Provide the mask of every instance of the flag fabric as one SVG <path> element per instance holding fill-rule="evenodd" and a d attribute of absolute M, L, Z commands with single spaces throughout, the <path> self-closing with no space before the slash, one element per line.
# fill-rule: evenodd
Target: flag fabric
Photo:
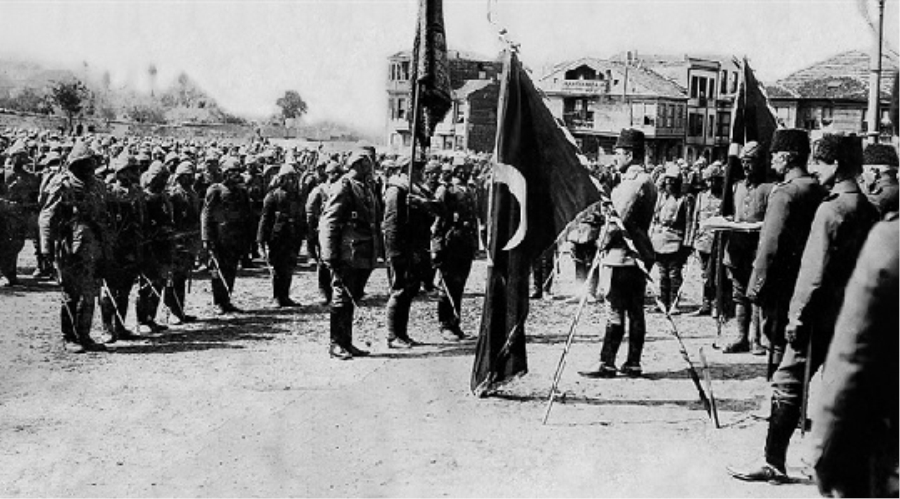
<path fill-rule="evenodd" d="M 568 133 L 553 116 L 514 53 L 508 52 L 501 86 L 498 127 L 490 189 L 487 250 L 489 259 L 485 297 L 471 384 L 472 391 L 479 396 L 487 395 L 497 385 L 527 372 L 525 329 L 528 312 L 529 271 L 532 261 L 551 245 L 566 226 L 579 212 L 600 199 L 600 194 L 578 158 L 578 148 Z"/>
<path fill-rule="evenodd" d="M 418 144 L 425 148 L 428 144 L 436 126 L 445 116 L 452 106 L 451 86 L 442 8 L 442 0 L 420 0 L 411 67 L 411 105 L 416 107 L 408 114 L 411 121 L 411 129 Z"/>
<path fill-rule="evenodd" d="M 723 194 L 722 215 L 730 215 L 733 207 L 732 198 L 732 185 L 743 177 L 743 171 L 737 156 L 739 150 L 734 144 L 741 145 L 754 140 L 759 143 L 763 151 L 768 151 L 774 131 L 778 126 L 774 111 L 770 105 L 764 88 L 757 80 L 752 69 L 745 58 L 742 63 L 742 71 L 738 90 L 732 110 L 730 138 L 732 147 L 729 153 L 728 166 L 725 173 L 725 190 Z M 765 160 L 768 164 L 768 156 L 764 155 Z"/>

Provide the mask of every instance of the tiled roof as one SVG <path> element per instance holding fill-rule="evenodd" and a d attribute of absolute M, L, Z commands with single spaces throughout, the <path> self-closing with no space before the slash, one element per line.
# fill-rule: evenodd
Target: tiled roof
<path fill-rule="evenodd" d="M 869 55 L 863 51 L 848 51 L 819 62 L 791 74 L 768 88 L 780 87 L 788 92 L 788 96 L 781 93 L 769 93 L 770 97 L 790 97 L 812 99 L 835 99 L 864 100 L 868 99 L 869 65 Z M 883 72 L 880 87 L 882 99 L 889 99 L 894 78 L 898 63 L 895 54 L 885 53 L 882 59 Z"/>
<path fill-rule="evenodd" d="M 627 68 L 628 74 L 629 92 L 636 91 L 642 94 L 673 98 L 683 98 L 687 96 L 684 88 L 650 69 L 630 66 Z M 588 57 L 564 62 L 556 65 L 539 80 L 547 80 L 558 74 L 580 66 L 586 65 L 602 73 L 608 70 L 616 73 L 619 78 L 623 78 L 627 66 L 621 62 Z M 640 89 L 633 89 L 636 85 Z"/>

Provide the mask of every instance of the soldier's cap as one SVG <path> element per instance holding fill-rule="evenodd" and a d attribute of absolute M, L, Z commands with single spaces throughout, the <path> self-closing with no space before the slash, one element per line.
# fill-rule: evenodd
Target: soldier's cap
<path fill-rule="evenodd" d="M 43 157 L 40 163 L 43 167 L 55 165 L 60 163 L 62 159 L 60 155 L 57 151 L 51 151 Z"/>
<path fill-rule="evenodd" d="M 256 156 L 251 154 L 246 154 L 244 160 L 245 165 L 247 166 L 256 165 L 258 161 Z"/>
<path fill-rule="evenodd" d="M 67 158 L 67 161 L 70 166 L 80 161 L 87 159 L 92 159 L 93 155 L 87 145 L 83 141 L 79 140 L 74 145 Z"/>
<path fill-rule="evenodd" d="M 151 161 L 151 157 L 147 154 L 145 150 L 140 150 L 135 159 L 139 162 L 147 162 Z"/>
<path fill-rule="evenodd" d="M 707 161 L 706 158 L 701 156 L 694 162 L 693 166 L 701 168 L 705 167 L 707 165 Z"/>
<path fill-rule="evenodd" d="M 896 148 L 889 144 L 870 144 L 865 148 L 864 155 L 864 165 L 882 165 L 895 168 L 898 168 L 898 154 Z"/>
<path fill-rule="evenodd" d="M 755 159 L 759 158 L 762 152 L 762 148 L 759 142 L 755 141 L 748 141 L 742 148 L 740 152 L 739 159 Z"/>
<path fill-rule="evenodd" d="M 645 135 L 641 130 L 630 128 L 626 128 L 621 130 L 618 138 L 613 149 L 621 148 L 626 149 L 644 149 Z"/>
<path fill-rule="evenodd" d="M 331 160 L 333 161 L 329 161 L 325 167 L 324 171 L 327 175 L 328 174 L 341 171 L 341 166 L 339 162 Z"/>
<path fill-rule="evenodd" d="M 165 155 L 164 163 L 166 164 L 170 164 L 177 163 L 179 159 L 179 156 L 177 152 L 173 151 L 170 152 Z"/>
<path fill-rule="evenodd" d="M 206 152 L 205 160 L 208 162 L 214 162 L 219 161 L 221 155 L 216 149 L 212 148 Z"/>
<path fill-rule="evenodd" d="M 376 150 L 374 146 L 370 145 L 364 145 L 360 147 L 360 151 L 366 154 L 373 156 L 375 156 L 376 152 Z"/>
<path fill-rule="evenodd" d="M 138 166 L 133 157 L 127 153 L 126 149 L 113 160 L 112 169 L 117 173 L 127 170 L 131 168 L 137 168 Z"/>
<path fill-rule="evenodd" d="M 435 159 L 431 159 L 425 164 L 424 173 L 429 174 L 427 173 L 441 172 L 441 163 Z"/>
<path fill-rule="evenodd" d="M 194 166 L 192 162 L 188 161 L 183 161 L 178 164 L 175 170 L 174 176 L 177 177 L 183 175 L 190 176 L 194 176 Z"/>
<path fill-rule="evenodd" d="M 291 163 L 285 163 L 280 166 L 277 175 L 280 176 L 293 175 L 297 173 L 297 172 Z"/>
<path fill-rule="evenodd" d="M 443 172 L 452 173 L 454 170 L 456 166 L 462 166 L 465 164 L 463 163 L 457 165 L 455 159 L 452 163 L 448 162 L 442 163 L 441 167 L 441 171 Z"/>
<path fill-rule="evenodd" d="M 385 160 L 381 162 L 381 165 L 382 169 L 386 171 L 397 168 L 397 164 L 395 160 L 389 159 L 385 159 Z"/>
<path fill-rule="evenodd" d="M 28 154 L 26 142 L 22 139 L 18 139 L 7 149 L 6 154 L 9 156 L 13 156 L 21 154 Z"/>
<path fill-rule="evenodd" d="M 671 163 L 666 165 L 664 173 L 664 178 L 677 178 L 675 179 L 681 178 L 681 171 L 677 164 Z"/>
<path fill-rule="evenodd" d="M 808 157 L 810 150 L 810 143 L 808 131 L 801 129 L 776 129 L 772 139 L 770 150 L 771 153 L 780 152 L 790 152 L 795 153 L 803 157 Z"/>
<path fill-rule="evenodd" d="M 227 156 L 221 163 L 220 168 L 223 173 L 232 170 L 240 170 L 241 168 L 240 161 L 236 158 L 231 156 Z"/>
<path fill-rule="evenodd" d="M 703 171 L 702 176 L 703 180 L 706 180 L 714 178 L 720 178 L 724 177 L 724 172 L 722 168 L 720 163 L 717 161 L 706 167 Z"/>
<path fill-rule="evenodd" d="M 854 135 L 848 135 L 827 133 L 814 143 L 814 148 L 813 159 L 831 164 L 838 162 L 842 165 L 847 166 L 858 167 L 863 164 L 863 151 L 861 138 Z"/>
<path fill-rule="evenodd" d="M 367 154 L 362 152 L 362 150 L 358 150 L 351 153 L 346 163 L 348 169 L 353 168 L 358 164 L 364 162 L 371 165 L 371 159 Z"/>

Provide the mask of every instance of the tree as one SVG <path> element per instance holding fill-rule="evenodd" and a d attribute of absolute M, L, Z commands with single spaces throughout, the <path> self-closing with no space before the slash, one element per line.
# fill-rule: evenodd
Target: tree
<path fill-rule="evenodd" d="M 281 117 L 286 120 L 287 119 L 299 118 L 307 112 L 307 105 L 298 92 L 292 90 L 288 90 L 283 97 L 279 98 L 276 102 L 276 105 L 281 108 Z"/>
<path fill-rule="evenodd" d="M 68 81 L 54 83 L 50 89 L 49 95 L 52 103 L 66 116 L 68 129 L 72 131 L 74 119 L 80 115 L 91 96 L 90 90 L 79 79 L 73 79 Z"/>

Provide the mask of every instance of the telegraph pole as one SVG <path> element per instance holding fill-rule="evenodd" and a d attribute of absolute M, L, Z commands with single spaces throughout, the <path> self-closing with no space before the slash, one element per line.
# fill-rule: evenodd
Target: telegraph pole
<path fill-rule="evenodd" d="M 867 133 L 870 143 L 878 143 L 880 134 L 880 115 L 879 111 L 880 89 L 880 79 L 882 68 L 883 24 L 885 0 L 878 0 L 878 19 L 870 59 L 869 98 L 867 113 Z"/>

